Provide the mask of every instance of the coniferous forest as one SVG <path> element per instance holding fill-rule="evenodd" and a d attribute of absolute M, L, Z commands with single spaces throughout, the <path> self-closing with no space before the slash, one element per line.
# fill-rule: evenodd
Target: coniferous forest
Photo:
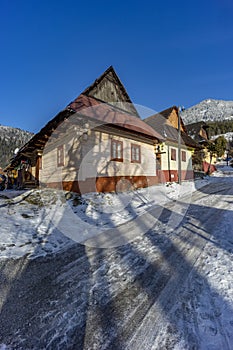
<path fill-rule="evenodd" d="M 209 137 L 215 136 L 216 135 L 225 134 L 229 132 L 233 132 L 233 120 L 225 120 L 221 121 L 217 121 L 213 122 L 209 121 L 205 123 L 208 125 L 208 133 Z"/>

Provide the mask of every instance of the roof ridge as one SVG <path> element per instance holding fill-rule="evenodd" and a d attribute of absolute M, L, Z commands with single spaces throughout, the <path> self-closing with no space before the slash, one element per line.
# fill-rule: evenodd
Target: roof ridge
<path fill-rule="evenodd" d="M 94 82 L 83 91 L 82 90 L 82 94 L 89 96 L 92 96 L 92 92 L 100 85 L 102 80 L 103 80 L 106 76 L 109 81 L 113 83 L 115 82 L 118 86 L 124 99 L 124 100 L 121 101 L 133 106 L 131 108 L 133 109 L 135 116 L 141 119 L 139 114 L 130 97 L 124 85 L 120 79 L 113 66 L 111 64 L 96 80 L 95 78 Z M 100 98 L 100 101 L 107 103 L 112 104 L 111 101 L 106 101 Z M 110 79 L 111 77 L 110 73 L 111 73 L 113 77 L 114 78 Z"/>
<path fill-rule="evenodd" d="M 144 121 L 147 120 L 151 120 L 149 119 L 160 115 L 161 115 L 165 118 L 167 117 L 165 116 L 164 115 L 165 112 L 169 113 L 167 112 L 174 110 L 172 109 L 176 109 L 178 112 L 178 107 L 174 105 L 166 109 L 152 115 L 144 119 Z"/>

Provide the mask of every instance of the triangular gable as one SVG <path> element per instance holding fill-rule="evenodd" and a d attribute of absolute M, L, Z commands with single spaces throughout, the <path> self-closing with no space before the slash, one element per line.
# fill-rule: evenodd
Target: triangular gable
<path fill-rule="evenodd" d="M 163 115 L 166 114 L 166 118 L 167 120 L 166 124 L 170 124 L 171 125 L 176 129 L 178 129 L 178 121 L 179 117 L 178 114 L 179 112 L 177 107 L 175 106 L 174 106 L 170 108 L 169 109 L 159 113 Z M 182 119 L 180 116 L 180 127 L 181 131 L 186 132 L 186 130 Z"/>
<path fill-rule="evenodd" d="M 84 95 L 92 97 L 121 109 L 139 118 L 140 117 L 133 104 L 125 88 L 121 82 L 114 69 L 111 65 L 98 79 L 96 79 L 94 83 L 86 89 L 83 93 Z"/>
<path fill-rule="evenodd" d="M 155 129 L 157 129 L 159 133 L 163 135 L 165 128 L 164 130 L 165 124 L 168 128 L 171 127 L 175 129 L 178 130 L 178 116 L 179 118 L 178 112 L 178 108 L 175 106 L 173 106 L 156 114 L 151 116 L 144 119 L 144 121 Z M 180 128 L 182 132 L 186 132 L 186 129 L 183 122 L 181 118 L 180 119 L 180 124 L 181 128 Z"/>
<path fill-rule="evenodd" d="M 209 139 L 208 134 L 208 125 L 203 121 L 199 122 L 186 125 L 186 128 L 188 135 L 198 142 L 202 141 L 200 142 L 206 141 Z"/>
<path fill-rule="evenodd" d="M 161 112 L 146 118 L 144 121 L 145 122 L 149 125 L 161 135 L 165 137 L 166 139 L 174 142 L 178 142 L 178 107 L 174 106 L 173 106 Z M 191 147 L 198 147 L 198 146 L 194 140 L 186 134 L 186 129 L 183 122 L 181 118 L 180 117 L 181 135 L 181 143 Z"/>

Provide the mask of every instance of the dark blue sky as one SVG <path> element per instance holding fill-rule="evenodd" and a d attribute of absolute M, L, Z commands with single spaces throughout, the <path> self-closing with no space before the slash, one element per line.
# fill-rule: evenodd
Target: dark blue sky
<path fill-rule="evenodd" d="M 182 105 L 187 108 L 207 98 L 233 100 L 233 0 L 202 0 L 190 1 L 186 0 L 122 1 L 32 0 L 17 1 L 1 0 L 1 10 L 0 33 L 1 39 L 0 90 L 0 124 L 9 125 L 36 132 L 88 86 L 107 68 L 112 64 L 134 102 L 159 111 L 174 105 Z"/>

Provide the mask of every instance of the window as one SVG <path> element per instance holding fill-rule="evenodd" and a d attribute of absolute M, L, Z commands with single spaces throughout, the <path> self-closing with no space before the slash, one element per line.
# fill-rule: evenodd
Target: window
<path fill-rule="evenodd" d="M 181 156 L 182 161 L 185 162 L 186 162 L 186 151 L 182 151 Z"/>
<path fill-rule="evenodd" d="M 58 147 L 57 150 L 57 166 L 59 166 L 57 167 L 64 166 L 64 146 L 62 145 Z"/>
<path fill-rule="evenodd" d="M 140 146 L 135 144 L 131 144 L 131 162 L 136 163 L 141 163 L 141 148 Z"/>
<path fill-rule="evenodd" d="M 111 145 L 111 160 L 123 162 L 123 142 L 121 141 L 116 140 L 112 140 Z"/>
<path fill-rule="evenodd" d="M 38 156 L 38 166 L 41 171 L 42 168 L 42 156 Z"/>
<path fill-rule="evenodd" d="M 172 148 L 171 149 L 171 160 L 175 161 L 176 159 L 176 149 Z"/>

